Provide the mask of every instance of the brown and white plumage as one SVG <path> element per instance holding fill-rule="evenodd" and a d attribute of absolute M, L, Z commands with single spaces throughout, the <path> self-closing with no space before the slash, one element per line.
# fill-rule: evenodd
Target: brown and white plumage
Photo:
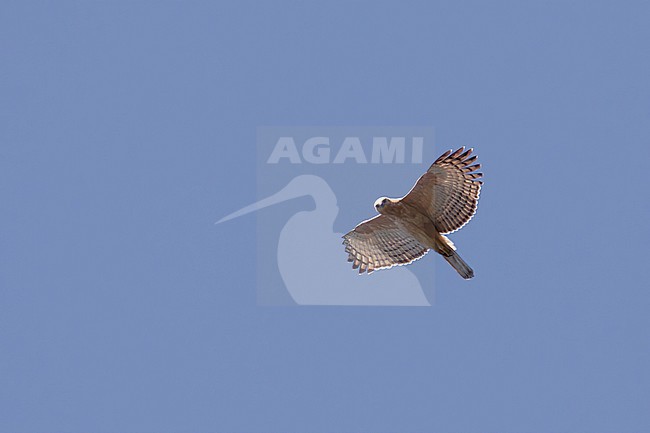
<path fill-rule="evenodd" d="M 458 272 L 464 279 L 472 278 L 474 274 L 472 270 L 456 252 L 454 244 L 443 235 L 458 230 L 468 222 L 476 212 L 481 186 L 482 173 L 475 172 L 480 168 L 480 164 L 473 164 L 476 160 L 477 156 L 469 157 L 473 150 L 462 147 L 454 152 L 448 150 L 434 162 L 425 174 L 421 176 L 408 194 L 400 199 L 379 198 L 374 205 L 380 215 L 359 224 L 355 229 L 343 236 L 348 259 L 360 273 L 407 264 L 423 256 L 429 249 L 433 249 L 444 257 Z"/>
<path fill-rule="evenodd" d="M 410 234 L 400 219 L 390 215 L 379 215 L 360 224 L 353 230 L 344 236 L 344 244 L 349 255 L 347 260 L 353 263 L 353 269 L 359 268 L 359 273 L 370 272 L 376 269 L 388 268 L 397 265 L 402 265 L 410 263 L 426 254 L 429 249 Z"/>

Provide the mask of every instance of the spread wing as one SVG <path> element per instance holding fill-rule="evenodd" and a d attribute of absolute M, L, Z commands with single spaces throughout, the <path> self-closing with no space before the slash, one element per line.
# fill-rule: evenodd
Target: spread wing
<path fill-rule="evenodd" d="M 371 219 L 361 223 L 343 237 L 346 252 L 349 254 L 348 261 L 353 263 L 353 269 L 359 268 L 359 273 L 366 271 L 370 273 L 376 269 L 389 268 L 393 266 L 407 264 L 425 255 L 428 249 L 411 236 L 398 219 L 389 215 L 379 215 Z"/>
<path fill-rule="evenodd" d="M 473 150 L 462 147 L 454 152 L 448 151 L 438 158 L 424 175 L 420 177 L 415 185 L 402 201 L 410 204 L 429 216 L 440 233 L 450 233 L 459 229 L 467 223 L 476 212 L 482 181 L 478 180 L 482 177 L 482 173 L 474 172 L 480 168 L 480 164 L 473 164 L 478 156 L 469 157 Z"/>

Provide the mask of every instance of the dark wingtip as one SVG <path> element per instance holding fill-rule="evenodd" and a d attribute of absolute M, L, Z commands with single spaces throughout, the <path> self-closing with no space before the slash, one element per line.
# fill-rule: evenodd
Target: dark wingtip
<path fill-rule="evenodd" d="M 458 157 L 458 159 L 463 160 L 463 161 L 473 152 L 473 148 L 469 148 Z"/>
<path fill-rule="evenodd" d="M 459 148 L 453 153 L 449 156 L 450 159 L 454 159 L 456 158 L 465 151 L 465 147 L 463 146 Z"/>
<path fill-rule="evenodd" d="M 439 156 L 435 162 L 437 162 L 441 161 L 445 159 L 451 154 L 452 150 L 448 150 L 440 156 Z"/>

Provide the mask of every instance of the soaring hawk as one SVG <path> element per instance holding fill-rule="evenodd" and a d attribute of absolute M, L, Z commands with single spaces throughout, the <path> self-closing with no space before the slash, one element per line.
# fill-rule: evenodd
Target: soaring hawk
<path fill-rule="evenodd" d="M 452 233 L 465 225 L 476 212 L 482 181 L 482 173 L 475 172 L 480 168 L 480 164 L 473 164 L 478 156 L 469 156 L 473 150 L 462 147 L 454 152 L 448 150 L 434 162 L 425 174 L 421 176 L 408 194 L 400 199 L 380 198 L 373 204 L 379 215 L 361 223 L 343 237 L 349 263 L 353 261 L 353 269 L 359 268 L 359 273 L 367 272 L 399 265 L 404 265 L 422 257 L 431 249 L 442 255 L 449 264 L 465 279 L 471 279 L 475 273 L 458 254 L 454 245 L 444 234 Z"/>

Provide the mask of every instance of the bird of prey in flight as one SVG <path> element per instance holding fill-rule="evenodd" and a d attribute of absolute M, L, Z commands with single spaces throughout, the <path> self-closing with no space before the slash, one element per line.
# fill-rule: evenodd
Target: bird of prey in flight
<path fill-rule="evenodd" d="M 360 273 L 407 264 L 422 257 L 430 250 L 437 252 L 465 279 L 473 278 L 474 273 L 467 263 L 459 256 L 453 243 L 444 234 L 452 233 L 465 225 L 475 214 L 482 182 L 482 173 L 475 172 L 480 168 L 480 164 L 473 164 L 478 156 L 469 157 L 473 150 L 462 147 L 454 152 L 450 150 L 441 155 L 419 179 L 407 195 L 399 199 L 379 198 L 374 205 L 379 215 L 361 223 L 343 237 L 348 259 Z"/>

